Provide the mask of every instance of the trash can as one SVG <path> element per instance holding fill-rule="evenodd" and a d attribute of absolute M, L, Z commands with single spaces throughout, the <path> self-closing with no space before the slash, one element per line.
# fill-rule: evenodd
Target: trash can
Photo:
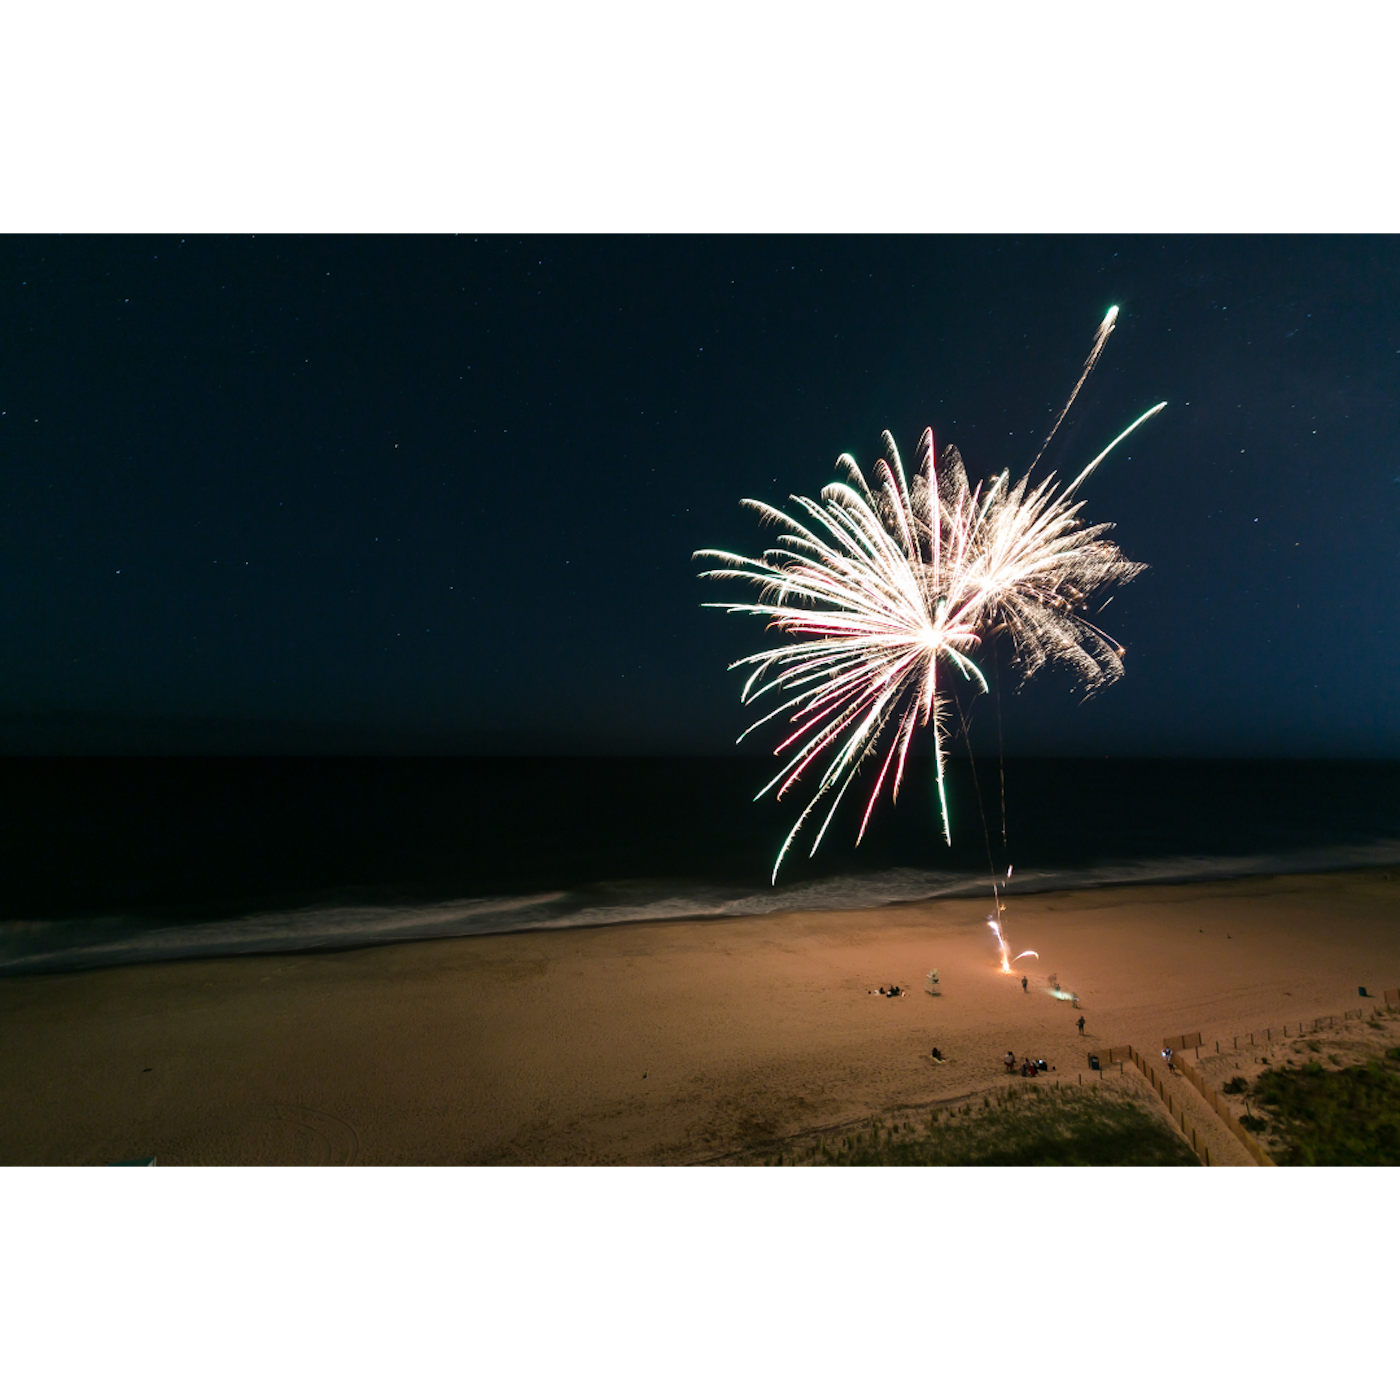
<path fill-rule="evenodd" d="M 1100 1071 L 1100 1062 L 1097 1054 L 1090 1053 L 1088 1056 L 1088 1063 L 1091 1071 Z"/>

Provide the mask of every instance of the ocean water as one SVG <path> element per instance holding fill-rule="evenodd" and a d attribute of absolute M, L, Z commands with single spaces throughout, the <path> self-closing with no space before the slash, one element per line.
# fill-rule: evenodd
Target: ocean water
<path fill-rule="evenodd" d="M 955 841 L 946 847 L 938 827 L 931 764 L 913 760 L 897 807 L 883 800 L 859 849 L 853 843 L 863 806 L 854 786 L 814 860 L 799 841 L 772 884 L 771 865 L 799 804 L 752 798 L 774 772 L 770 759 L 504 759 L 418 758 L 0 759 L 0 974 L 61 971 L 142 961 L 366 946 L 396 941 L 664 919 L 859 907 L 987 891 L 990 870 L 1015 866 L 1011 892 L 1400 864 L 1400 763 L 1019 759 L 954 762 L 947 774 Z"/>

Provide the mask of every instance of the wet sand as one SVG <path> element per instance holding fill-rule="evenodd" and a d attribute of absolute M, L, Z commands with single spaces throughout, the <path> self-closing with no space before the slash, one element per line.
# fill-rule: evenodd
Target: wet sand
<path fill-rule="evenodd" d="M 1086 1053 L 1129 1042 L 1154 1054 L 1163 1037 L 1200 1031 L 1210 1051 L 1215 1041 L 1363 1006 L 1356 991 L 1400 987 L 1400 871 L 1376 870 L 1191 885 L 1126 887 L 1009 898 L 1005 928 L 1029 982 L 1000 973 L 985 900 L 934 901 L 873 909 L 494 935 L 346 952 L 175 963 L 0 980 L 0 1163 L 99 1163 L 155 1155 L 161 1164 L 678 1164 L 718 1160 L 755 1144 L 861 1117 L 962 1096 L 1004 1083 L 1003 1054 L 1042 1056 L 1070 1080 L 1087 1071 Z M 1080 1010 L 1046 993 L 1049 973 L 1080 996 Z M 896 1000 L 869 993 L 895 981 L 910 991 Z M 937 967 L 942 995 L 925 995 L 925 973 Z"/>

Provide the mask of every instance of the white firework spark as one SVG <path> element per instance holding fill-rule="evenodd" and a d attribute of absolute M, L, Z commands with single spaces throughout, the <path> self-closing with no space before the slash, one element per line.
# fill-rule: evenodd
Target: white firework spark
<path fill-rule="evenodd" d="M 987 691 L 986 679 L 972 658 L 983 644 L 1004 631 L 1026 675 L 1050 661 L 1068 662 L 1091 690 L 1122 675 L 1121 648 L 1081 613 L 1091 594 L 1140 573 L 1105 536 L 1109 524 L 1083 525 L 1074 493 L 1114 447 L 1166 405 L 1160 403 L 1139 417 L 1062 490 L 1052 476 L 1033 489 L 1029 471 L 1013 485 L 1007 472 L 972 487 L 955 446 L 937 456 L 931 428 L 921 436 L 918 468 L 909 479 L 890 433 L 870 482 L 846 453 L 836 462 L 848 479 L 825 486 L 818 500 L 792 497 L 816 528 L 759 501 L 743 501 L 783 530 L 776 546 L 755 559 L 713 549 L 696 553 L 718 565 L 700 576 L 757 584 L 759 602 L 705 605 L 768 619 L 771 627 L 801 640 L 740 659 L 732 667 L 754 667 L 742 693 L 746 705 L 766 696 L 779 702 L 739 738 L 784 713 L 792 728 L 774 750 L 787 763 L 757 797 L 775 788 L 782 798 L 815 763 L 821 771 L 818 787 L 781 846 L 772 879 L 808 817 L 829 793 L 829 808 L 810 850 L 814 855 L 861 763 L 885 753 L 857 835 L 858 845 L 893 765 L 893 797 L 897 797 L 913 735 L 920 725 L 931 725 L 944 838 L 952 843 L 944 780 L 946 750 L 945 693 L 951 672 Z M 1117 307 L 1104 318 L 1082 375 L 1050 435 L 1058 428 L 1113 329 Z"/>

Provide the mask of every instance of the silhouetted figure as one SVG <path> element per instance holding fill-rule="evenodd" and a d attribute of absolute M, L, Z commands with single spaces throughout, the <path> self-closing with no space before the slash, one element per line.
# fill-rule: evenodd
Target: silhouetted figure
<path fill-rule="evenodd" d="M 1085 1018 L 1080 1016 L 1077 1023 L 1079 1034 L 1084 1034 Z"/>
<path fill-rule="evenodd" d="M 1021 982 L 1023 993 L 1028 991 L 1028 978 L 1024 975 Z"/>
<path fill-rule="evenodd" d="M 932 1059 L 939 1063 L 943 1063 L 944 1059 L 938 1047 L 934 1046 L 932 1050 Z"/>

